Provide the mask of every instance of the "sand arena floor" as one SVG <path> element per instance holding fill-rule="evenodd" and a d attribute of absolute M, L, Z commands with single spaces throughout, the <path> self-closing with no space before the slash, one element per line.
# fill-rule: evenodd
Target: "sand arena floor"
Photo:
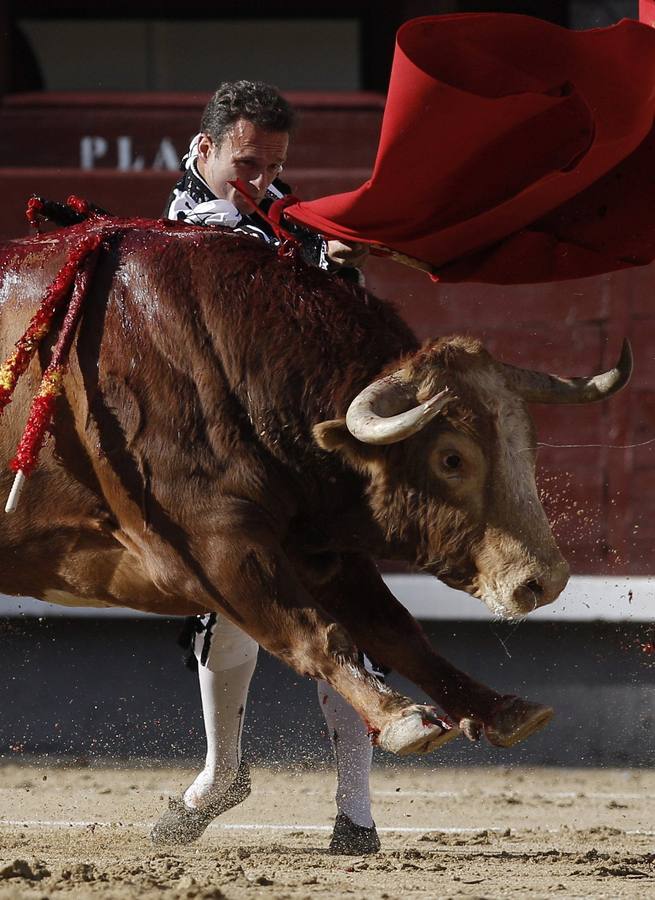
<path fill-rule="evenodd" d="M 252 797 L 212 826 L 198 843 L 187 848 L 153 849 L 147 831 L 170 793 L 177 793 L 192 777 L 183 769 L 10 764 L 0 767 L 0 900 L 48 898 L 207 898 L 290 900 L 345 897 L 386 900 L 422 898 L 655 898 L 655 822 L 652 799 L 655 794 L 655 772 L 639 770 L 469 769 L 377 769 L 373 776 L 375 814 L 384 850 L 373 857 L 330 856 L 326 851 L 333 816 L 331 772 L 254 770 Z"/>

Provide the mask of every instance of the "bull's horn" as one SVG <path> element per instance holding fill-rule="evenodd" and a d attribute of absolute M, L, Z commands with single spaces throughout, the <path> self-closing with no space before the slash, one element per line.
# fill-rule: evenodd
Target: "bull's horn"
<path fill-rule="evenodd" d="M 624 339 L 620 357 L 615 367 L 601 374 L 586 378 L 582 377 L 568 378 L 522 369 L 506 365 L 504 367 L 509 386 L 528 402 L 555 404 L 571 404 L 593 402 L 609 397 L 625 386 L 631 377 L 633 365 L 633 356 L 629 341 Z"/>
<path fill-rule="evenodd" d="M 346 417 L 346 424 L 351 434 L 364 443 L 380 445 L 395 443 L 408 438 L 420 430 L 439 413 L 452 398 L 446 388 L 424 402 L 417 405 L 415 388 L 402 378 L 402 370 L 374 382 L 361 391 L 350 404 Z"/>

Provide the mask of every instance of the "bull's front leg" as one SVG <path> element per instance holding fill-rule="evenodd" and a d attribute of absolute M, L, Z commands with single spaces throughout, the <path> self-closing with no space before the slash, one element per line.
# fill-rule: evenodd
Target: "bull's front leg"
<path fill-rule="evenodd" d="M 443 719 L 434 707 L 418 704 L 394 691 L 367 672 L 360 659 L 359 649 L 346 629 L 327 613 L 304 587 L 273 533 L 250 509 L 244 522 L 242 507 L 234 522 L 212 536 L 210 543 L 197 554 L 203 560 L 205 572 L 216 589 L 202 601 L 231 620 L 267 649 L 299 673 L 329 683 L 362 717 L 379 747 L 402 755 L 435 749 L 459 733 L 459 729 Z"/>
<path fill-rule="evenodd" d="M 490 743 L 509 748 L 546 725 L 553 715 L 552 708 L 514 696 L 503 695 L 474 679 L 451 664 L 433 648 L 419 624 L 391 593 L 370 558 L 354 555 L 344 555 L 339 574 L 318 592 L 318 598 L 325 609 L 348 629 L 356 643 L 379 662 L 407 678 L 422 689 L 459 724 L 468 737 L 476 739 L 483 730 Z"/>

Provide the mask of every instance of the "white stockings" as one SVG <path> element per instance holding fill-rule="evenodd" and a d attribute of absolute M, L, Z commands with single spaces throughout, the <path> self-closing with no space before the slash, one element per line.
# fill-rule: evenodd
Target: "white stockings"
<path fill-rule="evenodd" d="M 194 651 L 197 661 L 207 748 L 205 767 L 184 794 L 184 803 L 191 808 L 201 808 L 221 796 L 234 780 L 241 758 L 241 736 L 249 686 L 257 662 L 258 644 L 230 621 L 216 613 L 202 617 L 203 630 L 195 635 Z M 337 766 L 336 808 L 358 825 L 370 828 L 373 823 L 370 806 L 369 779 L 372 756 L 372 748 L 364 723 L 348 703 L 325 682 L 318 682 L 319 703 L 327 724 Z"/>
<path fill-rule="evenodd" d="M 355 824 L 369 828 L 374 824 L 371 813 L 369 780 L 373 749 L 364 722 L 351 706 L 326 682 L 320 681 L 318 685 L 318 694 L 320 706 L 327 724 L 337 768 L 337 786 L 335 798 L 338 812 L 343 813 Z"/>
<path fill-rule="evenodd" d="M 241 760 L 241 736 L 249 686 L 257 662 L 258 644 L 240 629 L 224 617 L 213 615 L 202 617 L 206 630 L 195 635 L 194 650 L 197 661 L 207 748 L 205 767 L 184 794 L 184 803 L 191 808 L 201 808 L 224 793 L 234 779 Z"/>

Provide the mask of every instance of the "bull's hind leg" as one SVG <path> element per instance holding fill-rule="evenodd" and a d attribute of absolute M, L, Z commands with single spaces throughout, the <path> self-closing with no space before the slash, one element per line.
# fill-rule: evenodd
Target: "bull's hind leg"
<path fill-rule="evenodd" d="M 379 662 L 407 678 L 420 687 L 452 717 L 469 737 L 476 738 L 482 730 L 490 742 L 498 746 L 510 747 L 547 725 L 554 711 L 549 707 L 517 697 L 502 695 L 460 671 L 435 651 L 418 623 L 390 592 L 371 560 L 357 555 L 346 555 L 338 575 L 318 593 L 323 607 L 347 628 L 357 644 Z"/>
<path fill-rule="evenodd" d="M 375 740 L 382 748 L 402 755 L 413 752 L 426 752 L 439 746 L 460 732 L 439 715 L 434 707 L 418 704 L 390 689 L 368 673 L 360 662 L 358 650 L 347 631 L 324 612 L 302 584 L 276 540 L 262 529 L 258 531 L 250 519 L 249 527 L 230 530 L 229 536 L 213 536 L 210 571 L 204 568 L 216 589 L 206 603 L 216 609 L 218 592 L 227 599 L 219 610 L 263 646 L 301 674 L 325 681 L 350 703 L 366 723 Z M 248 535 L 236 541 L 234 534 Z"/>

